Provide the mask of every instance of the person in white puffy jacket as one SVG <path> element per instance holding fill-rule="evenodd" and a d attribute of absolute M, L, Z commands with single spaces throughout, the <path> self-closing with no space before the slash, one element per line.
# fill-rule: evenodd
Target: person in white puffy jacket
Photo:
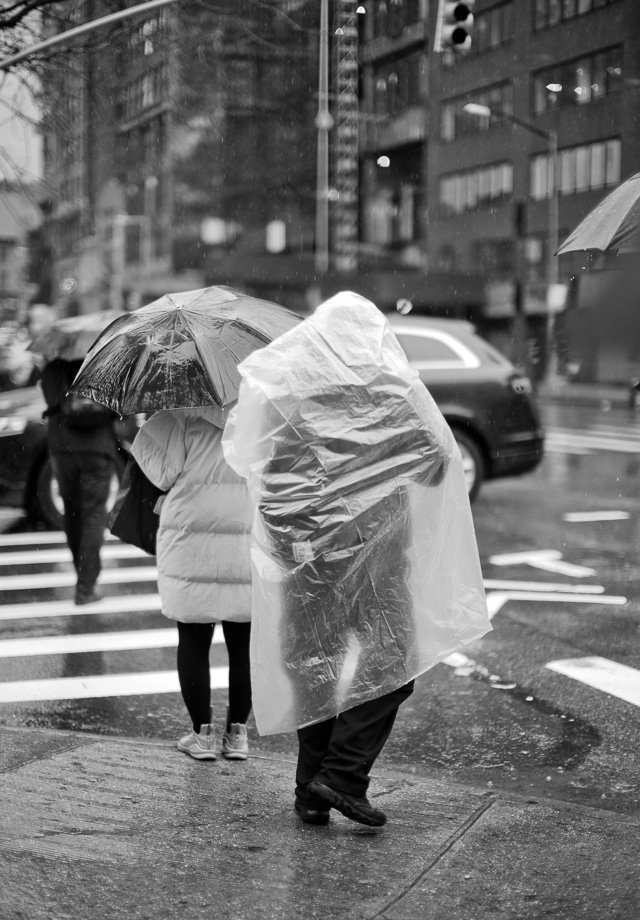
<path fill-rule="evenodd" d="M 248 751 L 246 723 L 252 707 L 249 651 L 251 607 L 250 533 L 254 509 L 245 480 L 232 470 L 224 458 L 220 441 L 228 411 L 215 407 L 164 410 L 153 415 L 140 430 L 131 449 L 134 458 L 150 481 L 168 494 L 159 501 L 159 528 L 157 538 L 158 582 L 164 616 L 177 621 L 178 635 L 177 668 L 182 695 L 194 729 L 178 741 L 178 749 L 199 760 L 216 760 L 216 737 L 212 722 L 209 654 L 216 622 L 221 622 L 229 659 L 229 702 L 226 727 L 222 740 L 222 754 L 228 759 L 246 759 Z"/>

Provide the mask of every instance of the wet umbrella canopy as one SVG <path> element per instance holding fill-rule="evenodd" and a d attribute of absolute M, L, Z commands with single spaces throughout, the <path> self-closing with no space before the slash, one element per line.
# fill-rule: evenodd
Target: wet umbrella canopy
<path fill-rule="evenodd" d="M 578 251 L 591 250 L 610 252 L 640 248 L 638 242 L 638 236 L 640 232 L 640 172 L 625 181 L 594 208 L 573 231 L 558 250 L 556 255 Z"/>
<path fill-rule="evenodd" d="M 53 321 L 40 332 L 28 346 L 28 350 L 42 355 L 47 362 L 57 359 L 69 361 L 83 360 L 101 332 L 116 319 L 126 315 L 118 311 L 103 311 L 73 317 L 69 317 Z"/>
<path fill-rule="evenodd" d="M 243 294 L 227 287 L 210 288 L 167 295 L 152 303 L 118 319 L 108 327 L 94 344 L 74 382 L 72 391 L 108 406 L 123 415 L 167 409 L 214 405 L 224 406 L 236 400 L 241 379 L 236 366 L 250 354 L 278 337 L 301 321 L 301 317 L 284 307 Z"/>

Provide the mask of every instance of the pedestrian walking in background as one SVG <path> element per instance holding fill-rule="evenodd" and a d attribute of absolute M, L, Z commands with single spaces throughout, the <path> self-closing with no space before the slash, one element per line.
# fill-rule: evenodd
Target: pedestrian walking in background
<path fill-rule="evenodd" d="M 440 411 L 408 362 L 384 315 L 370 302 L 348 291 L 319 306 L 314 315 L 238 365 L 244 379 L 222 443 L 229 463 L 247 479 L 259 509 L 252 532 L 253 608 L 251 651 L 256 723 L 261 735 L 297 729 L 299 745 L 294 806 L 302 821 L 326 825 L 333 807 L 352 820 L 377 828 L 387 817 L 366 798 L 371 769 L 389 737 L 400 705 L 412 692 L 415 678 L 456 650 L 491 630 L 460 452 Z"/>
<path fill-rule="evenodd" d="M 167 494 L 158 501 L 160 518 L 157 539 L 158 581 L 164 616 L 177 621 L 178 637 L 177 668 L 182 696 L 192 723 L 192 731 L 179 739 L 177 747 L 197 760 L 216 760 L 216 736 L 212 720 L 209 654 L 216 623 L 221 623 L 229 659 L 229 681 L 227 718 L 222 741 L 222 755 L 229 760 L 245 760 L 248 753 L 247 722 L 252 705 L 249 651 L 251 608 L 250 532 L 253 513 L 251 498 L 244 480 L 229 467 L 222 452 L 221 439 L 228 412 L 224 408 L 206 407 L 159 411 L 142 426 L 133 444 L 132 455 L 148 479 Z"/>
<path fill-rule="evenodd" d="M 64 507 L 63 525 L 77 575 L 75 602 L 78 606 L 99 601 L 101 596 L 96 586 L 101 570 L 100 552 L 104 541 L 108 502 L 116 455 L 116 440 L 113 428 L 114 412 L 91 401 L 69 395 L 69 389 L 81 365 L 81 360 L 68 361 L 56 358 L 45 364 L 40 381 L 47 408 L 45 413 L 48 423 L 48 447 L 53 471 Z"/>

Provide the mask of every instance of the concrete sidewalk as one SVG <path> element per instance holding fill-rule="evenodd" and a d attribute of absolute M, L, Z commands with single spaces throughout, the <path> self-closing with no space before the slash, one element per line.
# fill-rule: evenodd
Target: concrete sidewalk
<path fill-rule="evenodd" d="M 418 777 L 404 770 L 376 769 L 370 797 L 389 814 L 389 823 L 377 832 L 349 821 L 334 811 L 329 827 L 304 826 L 293 812 L 294 764 L 291 759 L 253 755 L 246 763 L 197 762 L 178 752 L 172 744 L 31 729 L 0 728 L 1 809 L 0 814 L 0 920 L 146 920 L 167 918 L 221 920 L 380 918 L 387 920 L 482 920 L 495 917 L 532 920 L 552 915 L 567 920 L 634 920 L 640 903 L 640 821 L 604 811 L 545 800 L 519 798 Z"/>

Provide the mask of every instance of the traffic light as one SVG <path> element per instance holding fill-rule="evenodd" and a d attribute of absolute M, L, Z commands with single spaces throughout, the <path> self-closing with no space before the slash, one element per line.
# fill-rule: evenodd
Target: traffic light
<path fill-rule="evenodd" d="M 456 53 L 468 52 L 471 47 L 471 36 L 474 19 L 473 14 L 473 8 L 476 0 L 464 0 L 464 2 L 456 2 L 456 0 L 439 0 L 434 47 L 434 52 L 452 51 Z"/>

